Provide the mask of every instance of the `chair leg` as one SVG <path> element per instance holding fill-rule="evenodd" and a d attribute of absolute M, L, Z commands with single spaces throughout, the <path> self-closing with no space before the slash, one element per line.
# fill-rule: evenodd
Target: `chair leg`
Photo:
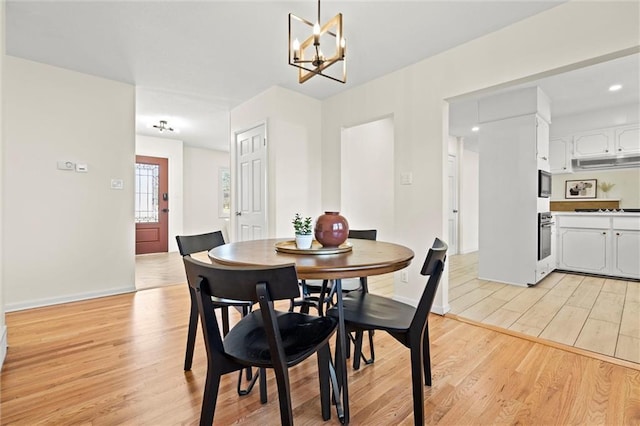
<path fill-rule="evenodd" d="M 208 426 L 212 425 L 215 412 L 216 405 L 220 381 L 221 376 L 213 372 L 213 368 L 209 366 L 207 372 L 202 404 L 200 422 L 199 421 L 200 426 Z"/>
<path fill-rule="evenodd" d="M 266 369 L 264 368 L 260 368 L 258 372 L 259 380 L 260 396 L 260 400 L 261 404 L 266 404 L 267 402 L 267 390 L 266 373 Z"/>
<path fill-rule="evenodd" d="M 221 309 L 222 316 L 223 330 L 223 336 L 226 336 L 228 333 L 230 328 L 229 319 L 229 310 L 228 306 L 222 306 Z"/>
<path fill-rule="evenodd" d="M 276 364 L 274 367 L 278 391 L 279 406 L 280 408 L 281 425 L 285 426 L 286 425 L 293 426 L 293 416 L 291 402 L 291 391 L 287 367 L 283 363 L 282 365 Z"/>
<path fill-rule="evenodd" d="M 330 371 L 329 366 L 331 356 L 328 344 L 318 350 L 317 354 L 320 388 L 320 393 L 322 416 L 323 420 L 329 420 L 331 416 Z"/>
<path fill-rule="evenodd" d="M 424 378 L 426 386 L 431 386 L 432 384 L 431 368 L 430 361 L 430 345 L 429 338 L 428 323 L 425 327 L 425 329 L 422 340 L 423 350 L 423 364 Z"/>
<path fill-rule="evenodd" d="M 191 294 L 191 304 L 187 340 L 185 357 L 184 366 L 184 370 L 187 371 L 191 370 L 194 352 L 194 349 L 197 331 L 199 315 L 197 305 L 193 294 Z M 190 287 L 189 292 L 194 293 Z"/>
<path fill-rule="evenodd" d="M 422 369 L 422 348 L 419 341 L 418 345 L 410 347 L 411 368 L 414 414 L 414 425 L 418 426 L 418 425 L 422 426 L 424 423 L 424 397 Z"/>
<path fill-rule="evenodd" d="M 363 331 L 355 331 L 355 340 L 354 344 L 353 369 L 358 371 L 360 367 L 360 362 L 362 350 L 363 336 Z"/>

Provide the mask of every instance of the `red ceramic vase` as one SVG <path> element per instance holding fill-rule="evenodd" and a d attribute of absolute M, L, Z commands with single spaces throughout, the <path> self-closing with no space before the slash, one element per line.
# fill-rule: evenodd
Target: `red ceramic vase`
<path fill-rule="evenodd" d="M 324 212 L 326 213 L 318 217 L 315 227 L 315 239 L 324 247 L 337 247 L 348 239 L 349 227 L 347 220 L 337 212 Z"/>

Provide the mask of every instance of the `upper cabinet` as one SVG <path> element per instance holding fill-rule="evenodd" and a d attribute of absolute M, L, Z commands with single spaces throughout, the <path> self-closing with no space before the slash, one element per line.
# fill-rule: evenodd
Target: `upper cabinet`
<path fill-rule="evenodd" d="M 613 137 L 614 133 L 612 129 L 601 129 L 592 131 L 580 133 L 573 136 L 574 148 L 574 154 L 575 158 L 581 158 L 607 155 L 614 152 L 614 148 Z"/>
<path fill-rule="evenodd" d="M 552 173 L 569 173 L 576 170 L 572 166 L 572 158 L 581 164 L 586 162 L 595 164 L 589 164 L 589 168 L 595 170 L 599 168 L 594 162 L 600 159 L 608 159 L 617 161 L 632 160 L 637 162 L 636 158 L 640 153 L 640 124 L 632 124 L 577 133 L 563 137 L 556 137 L 549 140 L 549 157 L 550 169 Z M 603 162 L 609 168 L 613 167 L 607 163 Z"/>
<path fill-rule="evenodd" d="M 573 152 L 575 158 L 581 158 L 598 157 L 614 155 L 636 154 L 640 153 L 640 123 L 631 125 L 621 126 L 584 132 L 573 135 L 573 141 L 574 147 Z"/>
<path fill-rule="evenodd" d="M 567 173 L 571 172 L 571 156 L 572 138 L 568 137 L 563 138 L 549 139 L 549 155 L 550 171 L 553 173 Z"/>
<path fill-rule="evenodd" d="M 634 125 L 617 127 L 614 132 L 615 138 L 615 149 L 617 154 L 640 153 L 640 127 L 639 123 Z"/>
<path fill-rule="evenodd" d="M 539 117 L 536 117 L 536 143 L 537 165 L 538 169 L 549 171 L 550 168 L 549 163 L 549 155 L 550 157 L 549 148 L 549 124 L 543 119 Z"/>

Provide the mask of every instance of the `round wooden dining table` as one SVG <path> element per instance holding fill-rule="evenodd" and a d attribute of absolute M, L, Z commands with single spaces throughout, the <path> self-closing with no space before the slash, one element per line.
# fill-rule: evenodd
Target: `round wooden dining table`
<path fill-rule="evenodd" d="M 209 257 L 214 263 L 231 266 L 270 266 L 295 263 L 299 279 L 330 279 L 336 287 L 337 307 L 339 313 L 338 340 L 336 347 L 335 371 L 337 376 L 337 390 L 334 384 L 336 406 L 340 420 L 344 424 L 349 424 L 348 388 L 346 362 L 346 334 L 343 315 L 343 306 L 341 286 L 341 279 L 379 275 L 397 271 L 409 266 L 415 253 L 409 248 L 393 243 L 360 239 L 349 239 L 346 244 L 351 246 L 348 251 L 328 254 L 321 251 L 301 251 L 296 253 L 277 251 L 275 245 L 285 243 L 287 239 L 265 239 L 230 243 L 216 247 L 209 251 Z"/>

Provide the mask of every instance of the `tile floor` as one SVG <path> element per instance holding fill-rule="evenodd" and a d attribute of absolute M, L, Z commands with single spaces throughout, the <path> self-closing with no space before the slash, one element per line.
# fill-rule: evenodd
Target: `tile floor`
<path fill-rule="evenodd" d="M 449 299 L 452 313 L 461 317 L 618 358 L 640 364 L 640 283 L 636 282 L 561 273 L 553 273 L 534 287 L 526 288 L 477 279 L 477 252 L 449 257 Z M 136 286 L 139 290 L 166 285 L 186 283 L 181 256 L 177 253 L 170 253 L 136 256 Z M 393 274 L 369 278 L 370 292 L 393 297 Z M 207 261 L 206 253 L 194 255 L 202 261 Z"/>
<path fill-rule="evenodd" d="M 521 287 L 477 279 L 477 252 L 449 257 L 449 300 L 453 314 L 476 321 L 633 362 L 640 363 L 640 282 L 554 272 L 534 287 Z"/>

